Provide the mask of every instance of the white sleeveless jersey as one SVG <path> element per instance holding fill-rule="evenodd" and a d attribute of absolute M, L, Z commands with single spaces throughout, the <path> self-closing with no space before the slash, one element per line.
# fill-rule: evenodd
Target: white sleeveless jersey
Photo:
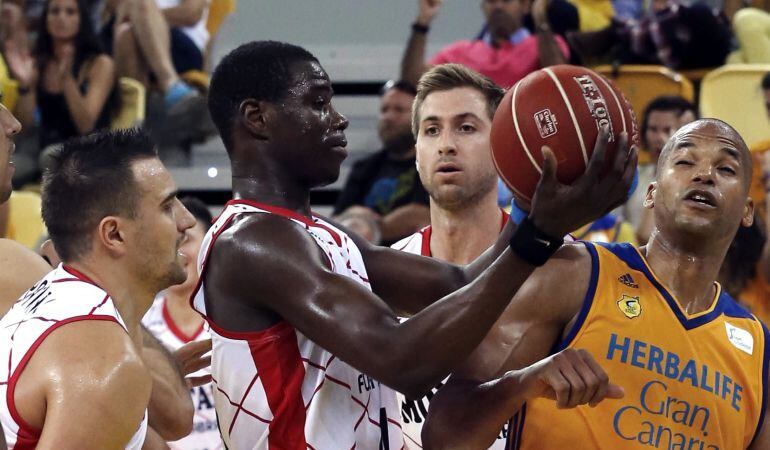
<path fill-rule="evenodd" d="M 427 417 L 430 400 L 447 380 L 445 379 L 424 396 L 417 399 L 407 399 L 403 394 L 396 392 L 401 409 L 401 418 L 405 444 L 405 448 L 409 450 L 416 450 L 422 448 L 421 436 L 422 428 Z M 393 244 L 391 248 L 413 254 L 432 257 L 430 248 L 431 226 L 429 225 L 415 233 Z M 508 432 L 507 422 L 490 449 L 495 450 L 504 450 Z M 509 218 L 505 213 L 503 223 Z"/>
<path fill-rule="evenodd" d="M 218 427 L 216 413 L 214 406 L 213 383 L 209 383 L 202 386 L 195 387 L 190 390 L 195 412 L 193 419 L 193 431 L 186 437 L 176 441 L 167 443 L 171 450 L 221 450 L 225 449 Z M 173 352 L 188 343 L 195 341 L 203 341 L 210 337 L 209 329 L 203 325 L 191 336 L 185 335 L 174 322 L 169 313 L 165 298 L 160 294 L 142 320 L 142 324 L 169 350 Z M 203 369 L 192 374 L 192 376 L 203 376 L 209 374 L 209 369 Z"/>
<path fill-rule="evenodd" d="M 0 407 L 0 418 L 9 450 L 35 449 L 42 430 L 33 428 L 20 417 L 14 402 L 14 389 L 22 372 L 35 351 L 49 334 L 63 325 L 84 320 L 99 320 L 116 322 L 125 330 L 125 325 L 110 296 L 86 277 L 73 269 L 61 265 L 41 280 L 20 298 L 0 321 L 0 396 L 5 400 Z M 147 431 L 147 412 L 125 449 L 141 450 Z"/>
<path fill-rule="evenodd" d="M 374 449 L 402 449 L 403 441 L 395 394 L 315 343 L 285 320 L 260 332 L 234 332 L 223 329 L 208 318 L 213 342 L 212 371 L 215 387 L 215 403 L 224 442 L 230 450 L 261 449 L 301 450 Z M 207 258 L 216 239 L 238 214 L 278 214 L 301 226 L 311 235 L 327 257 L 332 271 L 352 279 L 370 289 L 366 270 L 359 250 L 346 234 L 319 218 L 307 218 L 287 210 L 243 200 L 230 201 L 203 240 L 198 262 L 200 281 L 192 300 L 195 309 L 206 317 L 204 290 Z"/>

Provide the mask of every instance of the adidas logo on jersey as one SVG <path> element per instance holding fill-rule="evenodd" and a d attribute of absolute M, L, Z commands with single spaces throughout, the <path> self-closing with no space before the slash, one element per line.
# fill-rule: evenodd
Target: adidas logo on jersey
<path fill-rule="evenodd" d="M 627 286 L 638 290 L 639 286 L 635 281 L 632 276 L 628 273 L 626 273 L 618 278 L 618 281 Z"/>

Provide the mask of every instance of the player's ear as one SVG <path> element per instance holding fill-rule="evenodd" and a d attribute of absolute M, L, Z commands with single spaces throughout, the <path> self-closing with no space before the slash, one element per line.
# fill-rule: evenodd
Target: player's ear
<path fill-rule="evenodd" d="M 239 117 L 244 126 L 249 132 L 253 136 L 258 139 L 263 140 L 267 139 L 268 134 L 267 129 L 268 117 L 270 108 L 268 102 L 251 99 L 245 99 L 239 106 Z"/>
<path fill-rule="evenodd" d="M 99 222 L 97 230 L 97 237 L 102 246 L 110 253 L 116 255 L 120 255 L 124 254 L 126 250 L 125 231 L 123 228 L 125 224 L 123 220 L 120 217 L 112 216 L 105 217 Z"/>
<path fill-rule="evenodd" d="M 656 191 L 657 186 L 657 182 L 651 182 L 647 188 L 645 199 L 643 203 L 643 207 L 651 210 L 654 206 L 654 199 Z"/>
<path fill-rule="evenodd" d="M 752 226 L 754 219 L 754 203 L 752 197 L 748 197 L 745 204 L 743 216 L 741 222 L 742 226 L 747 227 Z"/>

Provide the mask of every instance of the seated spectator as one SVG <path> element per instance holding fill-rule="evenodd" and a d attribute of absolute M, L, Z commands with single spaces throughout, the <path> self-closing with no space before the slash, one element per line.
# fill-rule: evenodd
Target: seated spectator
<path fill-rule="evenodd" d="M 737 11 L 734 15 L 732 20 L 733 30 L 738 43 L 738 49 L 731 53 L 727 62 L 735 64 L 766 64 L 770 63 L 770 13 L 757 8 L 744 8 Z"/>
<path fill-rule="evenodd" d="M 641 122 L 641 140 L 647 155 L 646 162 L 639 165 L 637 187 L 621 210 L 622 217 L 632 225 L 636 230 L 638 242 L 642 244 L 646 243 L 652 228 L 652 214 L 642 206 L 649 184 L 654 180 L 659 155 L 667 141 L 680 127 L 697 119 L 698 115 L 693 104 L 681 97 L 675 96 L 661 96 L 651 101 L 646 108 Z"/>
<path fill-rule="evenodd" d="M 192 70 L 202 70 L 204 66 L 204 52 L 209 36 L 205 25 L 208 8 L 208 0 L 142 0 L 126 1 L 108 0 L 105 6 L 103 38 L 113 46 L 115 58 L 118 62 L 118 75 L 134 78 L 149 87 L 153 78 L 157 83 L 157 87 L 164 93 L 164 104 L 167 110 L 171 110 L 183 100 L 197 96 L 197 92 L 180 78 L 179 74 Z"/>
<path fill-rule="evenodd" d="M 746 306 L 753 313 L 765 323 L 770 319 L 770 304 L 768 300 L 770 293 L 770 286 L 767 281 L 767 267 L 768 263 L 767 234 L 766 222 L 759 214 L 755 213 L 754 222 L 751 227 L 740 227 L 728 251 L 720 271 L 718 280 L 722 285 L 723 289 Z"/>
<path fill-rule="evenodd" d="M 482 0 L 481 6 L 486 20 L 482 33 L 475 40 L 462 40 L 449 45 L 428 60 L 428 66 L 446 63 L 460 63 L 489 77 L 497 84 L 506 88 L 536 69 L 566 62 L 570 54 L 565 41 L 553 32 L 547 16 L 548 0 L 536 0 L 531 4 L 529 0 Z M 403 78 L 414 85 L 427 68 L 425 60 L 425 49 L 430 25 L 440 9 L 443 0 L 419 0 L 419 13 L 415 22 L 402 60 L 401 73 Z M 536 31 L 534 36 L 525 26 L 524 21 L 526 14 L 530 12 L 530 4 L 533 24 Z"/>
<path fill-rule="evenodd" d="M 355 163 L 335 206 L 334 213 L 343 224 L 350 227 L 373 242 L 392 243 L 416 231 L 429 223 L 428 195 L 422 186 L 415 164 L 415 142 L 411 127 L 411 108 L 416 92 L 413 85 L 401 81 L 385 85 L 382 92 L 378 130 L 383 146 L 382 150 Z"/>
<path fill-rule="evenodd" d="M 15 113 L 25 128 L 33 124 L 35 112 L 39 112 L 39 144 L 33 151 L 35 152 L 73 137 L 85 135 L 97 129 L 107 127 L 118 102 L 115 80 L 114 62 L 102 49 L 94 34 L 90 18 L 85 14 L 88 10 L 83 0 L 49 0 L 45 2 L 44 19 L 40 24 L 33 57 L 16 52 L 5 55 L 19 84 L 19 98 Z"/>
<path fill-rule="evenodd" d="M 605 62 L 608 58 L 623 64 L 653 64 L 664 65 L 675 70 L 714 67 L 722 65 L 725 61 L 731 48 L 731 35 L 728 22 L 725 16 L 701 0 L 690 5 L 681 4 L 676 0 L 653 0 L 647 13 L 640 21 L 616 19 L 605 29 L 589 33 L 573 33 L 569 35 L 571 47 L 578 53 L 584 61 Z"/>

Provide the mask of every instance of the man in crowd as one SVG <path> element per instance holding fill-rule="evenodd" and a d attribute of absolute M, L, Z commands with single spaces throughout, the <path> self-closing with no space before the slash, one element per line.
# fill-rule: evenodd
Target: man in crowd
<path fill-rule="evenodd" d="M 414 86 L 402 81 L 386 84 L 382 92 L 378 130 L 383 146 L 382 150 L 355 163 L 335 206 L 335 214 L 340 222 L 375 243 L 391 243 L 412 233 L 428 223 L 428 197 L 420 182 L 415 163 L 414 139 L 411 129 L 411 107 L 415 93 Z"/>

